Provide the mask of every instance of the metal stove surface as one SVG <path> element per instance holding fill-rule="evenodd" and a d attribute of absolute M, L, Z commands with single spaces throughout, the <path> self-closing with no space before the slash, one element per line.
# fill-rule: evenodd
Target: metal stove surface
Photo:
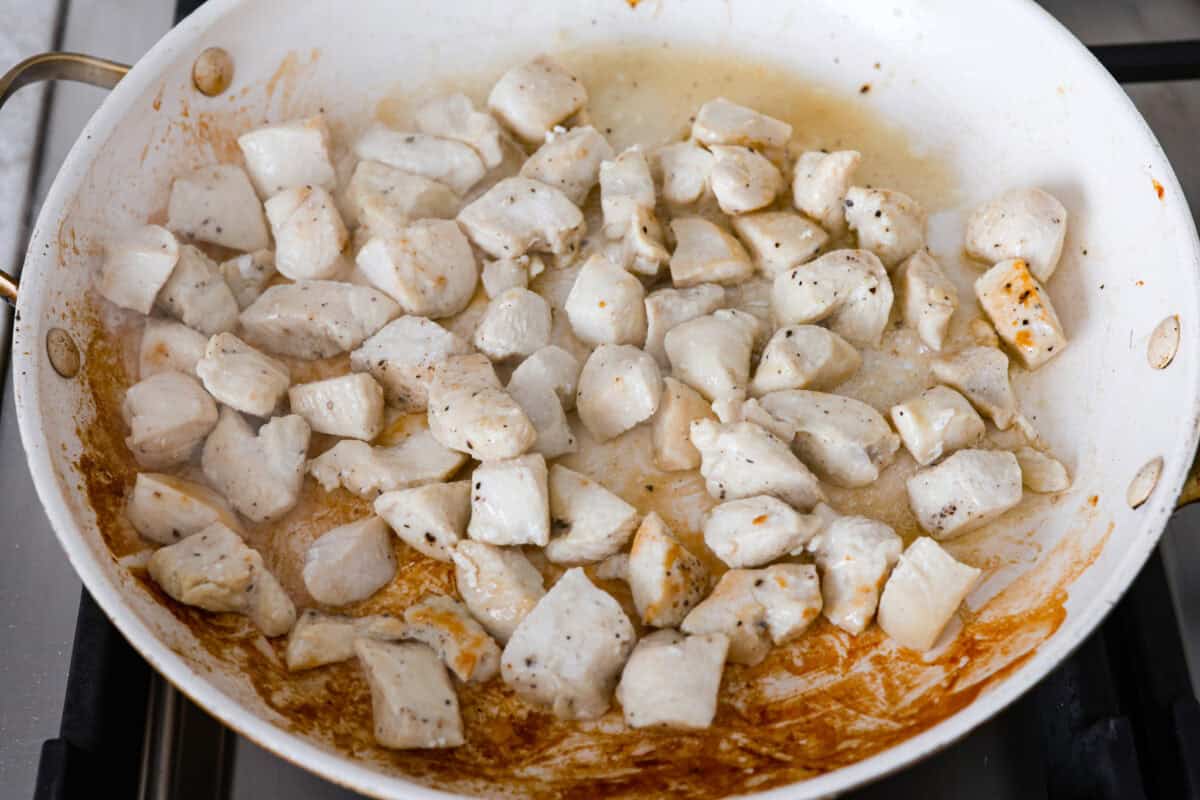
<path fill-rule="evenodd" d="M 7 379 L 0 411 L 0 504 L 7 522 L 0 543 L 0 782 L 5 796 L 23 797 L 32 795 L 42 742 L 59 735 L 80 595 L 79 583 L 66 562 L 34 494 L 19 441 Z M 224 735 L 205 716 L 156 679 L 148 700 L 147 728 L 162 737 L 155 741 L 129 741 L 122 746 L 143 749 L 143 797 L 348 798 L 354 795 L 276 757 L 240 737 Z M 851 794 L 856 798 L 1039 798 L 1060 795 L 1046 769 L 1047 744 L 1032 732 L 1048 718 L 1063 723 L 1105 703 L 1108 698 L 1076 698 L 1079 703 L 1064 703 L 1049 684 L 1034 692 L 957 744 L 906 771 Z M 29 221 L 73 140 L 104 94 L 84 87 L 62 86 L 47 94 L 32 93 L 0 118 L 0 256 L 17 264 Z M 172 0 L 0 0 L 0 18 L 21 21 L 0 31 L 0 67 L 49 47 L 87 52 L 132 62 L 170 26 L 174 10 Z M 1044 0 L 1043 4 L 1088 44 L 1200 37 L 1200 4 L 1193 0 Z M 1154 602 L 1174 602 L 1193 686 L 1200 684 L 1200 510 L 1197 506 L 1175 515 L 1160 547 L 1165 572 L 1142 577 L 1162 591 Z M 1200 82 L 1130 86 L 1129 92 L 1167 150 L 1193 208 L 1200 207 L 1200 153 L 1195 149 L 1200 122 Z M 233 748 L 232 770 L 214 780 L 194 780 L 186 765 L 219 760 L 225 746 Z M 1090 734 L 1104 739 L 1116 723 L 1099 720 Z M 7 316 L 0 318 L 0 336 L 7 337 Z M 1103 636 L 1085 646 L 1104 650 Z M 170 748 L 185 747 L 190 759 Z"/>

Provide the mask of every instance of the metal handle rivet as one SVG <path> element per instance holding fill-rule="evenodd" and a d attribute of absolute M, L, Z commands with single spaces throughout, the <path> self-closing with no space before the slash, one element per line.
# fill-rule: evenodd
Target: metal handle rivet
<path fill-rule="evenodd" d="M 195 61 L 192 70 L 192 77 L 195 88 L 203 94 L 210 97 L 216 96 L 224 92 L 232 83 L 234 71 L 233 62 L 228 52 L 218 47 L 211 47 L 204 50 Z"/>
<path fill-rule="evenodd" d="M 66 330 L 57 327 L 49 330 L 46 337 L 46 344 L 48 356 L 51 364 L 55 371 L 63 378 L 73 378 L 79 373 L 81 366 L 81 356 L 78 348 L 71 336 Z"/>
<path fill-rule="evenodd" d="M 1148 462 L 1139 469 L 1132 480 L 1127 491 L 1127 501 L 1130 507 L 1135 509 L 1144 504 L 1156 487 L 1163 469 L 1163 461 L 1162 457 L 1156 457 Z"/>
<path fill-rule="evenodd" d="M 1170 315 L 1159 323 L 1149 337 L 1147 348 L 1147 355 L 1150 365 L 1155 369 L 1164 369 L 1171 363 L 1177 352 L 1180 341 L 1180 321 L 1178 315 Z"/>

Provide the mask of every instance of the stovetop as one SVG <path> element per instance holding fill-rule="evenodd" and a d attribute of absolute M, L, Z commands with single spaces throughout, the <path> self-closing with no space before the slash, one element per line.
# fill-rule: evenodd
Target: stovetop
<path fill-rule="evenodd" d="M 8 381 L 0 408 L 0 504 L 9 522 L 0 546 L 0 755 L 0 785 L 9 797 L 74 798 L 104 786 L 104 796 L 208 800 L 277 797 L 329 800 L 356 796 L 280 759 L 222 727 L 150 671 L 90 601 L 63 556 L 35 496 L 19 443 Z M 937 798 L 1200 798 L 1200 712 L 1193 687 L 1200 686 L 1200 507 L 1176 513 L 1155 556 L 1100 630 L 1033 691 L 959 742 L 909 769 L 845 796 L 861 799 L 906 797 Z M 104 94 L 86 87 L 60 86 L 48 92 L 27 91 L 0 119 L 0 255 L 17 262 L 31 218 L 70 145 Z M 0 31 L 0 58 L 4 66 L 41 49 L 69 49 L 133 61 L 171 25 L 174 12 L 186 13 L 198 0 L 116 0 L 62 0 L 31 5 L 27 0 L 0 0 L 0 16 L 22 20 L 18 31 Z M 1042 4 L 1090 45 L 1200 37 L 1200 4 L 1195 0 L 1044 0 Z M 1164 145 L 1193 208 L 1200 208 L 1200 82 L 1130 84 L 1128 91 Z M 1137 73 L 1141 53 L 1124 50 L 1105 54 L 1127 78 L 1165 77 Z M 1178 53 L 1179 61 L 1195 60 L 1195 50 Z M 7 336 L 8 320 L 2 318 L 0 339 Z"/>

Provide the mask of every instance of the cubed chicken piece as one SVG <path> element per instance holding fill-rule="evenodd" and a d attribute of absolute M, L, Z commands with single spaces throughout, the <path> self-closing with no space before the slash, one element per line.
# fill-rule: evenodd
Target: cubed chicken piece
<path fill-rule="evenodd" d="M 979 303 L 994 325 L 999 336 L 1021 359 L 1027 368 L 1035 370 L 1064 350 L 1067 340 L 1048 293 L 1030 272 L 1027 263 L 1021 259 L 1014 259 L 996 264 L 975 282 L 975 290 Z"/>
<path fill-rule="evenodd" d="M 800 514 L 785 503 L 771 496 L 762 495 L 722 502 L 710 512 L 704 524 L 704 542 L 714 554 L 730 567 L 753 567 L 768 564 L 790 553 L 801 550 L 822 525 L 821 520 L 815 516 Z"/>
<path fill-rule="evenodd" d="M 364 600 L 386 585 L 395 577 L 397 566 L 390 532 L 386 523 L 376 515 L 332 529 L 315 539 L 306 552 L 303 573 L 304 584 L 310 595 L 319 603 L 330 606 L 340 606 Z"/>
<path fill-rule="evenodd" d="M 246 252 L 269 248 L 270 241 L 262 205 L 245 171 L 237 165 L 223 164 L 204 167 L 188 175 L 176 177 L 172 183 L 167 210 L 167 228 L 192 239 Z"/>
<path fill-rule="evenodd" d="M 744 398 L 749 381 L 751 356 L 760 324 L 755 317 L 737 310 L 723 309 L 676 325 L 665 336 L 664 345 L 674 375 L 695 389 L 711 402 L 731 398 Z"/>
<path fill-rule="evenodd" d="M 474 339 L 475 346 L 490 358 L 498 361 L 514 358 L 524 358 L 549 344 L 552 323 L 550 306 L 540 295 L 523 288 L 512 288 L 490 301 L 476 328 Z"/>
<path fill-rule="evenodd" d="M 1052 493 L 1064 491 L 1070 487 L 1071 482 L 1065 466 L 1059 461 L 1051 456 L 1027 446 L 1023 446 L 1014 452 L 1021 470 L 1023 486 L 1037 493 Z"/>
<path fill-rule="evenodd" d="M 968 333 L 971 340 L 975 345 L 982 347 L 999 348 L 1000 344 L 999 338 L 990 322 L 983 318 L 975 318 L 970 321 L 968 325 Z M 1007 365 L 1007 358 L 1004 363 Z"/>
<path fill-rule="evenodd" d="M 231 333 L 220 333 L 210 339 L 206 347 L 204 357 L 196 364 L 196 373 L 214 399 L 239 411 L 256 416 L 265 417 L 270 416 L 288 390 L 291 381 L 289 366 L 247 345 Z"/>
<path fill-rule="evenodd" d="M 665 377 L 661 402 L 652 422 L 652 435 L 655 463 L 660 469 L 668 471 L 690 470 L 699 468 L 701 463 L 700 453 L 691 442 L 690 433 L 691 422 L 701 419 L 717 420 L 709 403 L 697 392 L 689 386 L 671 377 Z"/>
<path fill-rule="evenodd" d="M 793 640 L 802 634 L 821 612 L 822 598 L 816 569 L 810 564 L 779 564 L 760 569 L 732 569 L 724 574 L 711 594 L 688 614 L 680 628 L 687 634 L 725 634 L 730 642 L 727 658 L 730 662 L 751 665 L 760 663 L 766 656 L 772 644 L 780 645 Z"/>
<path fill-rule="evenodd" d="M 619 581 L 628 583 L 630 579 L 629 571 L 630 553 L 619 553 L 608 557 L 596 564 L 594 568 L 594 575 L 598 580 L 607 581 Z"/>
<path fill-rule="evenodd" d="M 816 478 L 791 451 L 786 443 L 756 424 L 745 422 L 723 424 L 703 419 L 691 423 L 691 441 L 702 456 L 701 471 L 710 495 L 722 501 L 769 494 L 801 510 L 810 509 L 824 498 Z"/>
<path fill-rule="evenodd" d="M 465 480 L 448 483 L 432 483 L 417 487 L 383 493 L 374 502 L 373 509 L 392 529 L 400 539 L 419 552 L 434 559 L 448 562 L 453 548 L 465 535 L 471 507 L 471 483 Z"/>
<path fill-rule="evenodd" d="M 566 411 L 574 408 L 576 394 L 581 367 L 577 359 L 564 349 L 555 345 L 550 345 L 539 350 L 526 359 L 514 370 L 511 380 L 530 384 L 539 383 L 552 387 Z"/>
<path fill-rule="evenodd" d="M 547 470 L 545 460 L 539 453 L 512 459 L 484 462 L 472 472 L 471 515 L 467 530 L 468 536 L 473 540 L 501 546 L 530 544 L 544 547 L 549 540 L 550 518 Z"/>
<path fill-rule="evenodd" d="M 346 375 L 293 386 L 287 391 L 292 412 L 301 416 L 315 432 L 370 441 L 380 433 L 384 424 L 384 393 L 378 382 L 367 373 L 353 373 Z"/>
<path fill-rule="evenodd" d="M 875 253 L 887 268 L 891 269 L 921 249 L 925 242 L 926 214 L 922 207 L 909 196 L 897 191 L 859 187 L 855 186 L 847 191 L 844 205 L 847 223 L 856 234 L 861 248 Z"/>
<path fill-rule="evenodd" d="M 712 153 L 693 141 L 684 141 L 663 146 L 654 152 L 653 159 L 661 176 L 662 197 L 669 203 L 683 205 L 694 203 L 704 194 L 709 185 L 709 179 L 715 160 Z"/>
<path fill-rule="evenodd" d="M 580 374 L 576 405 L 581 421 L 595 438 L 603 442 L 615 437 L 653 416 L 659 405 L 662 391 L 661 374 L 654 359 L 634 346 L 603 344 L 591 353 Z"/>
<path fill-rule="evenodd" d="M 575 335 L 582 341 L 590 345 L 611 344 L 641 346 L 646 336 L 645 292 L 642 284 L 635 276 L 611 262 L 603 255 L 593 255 L 582 266 L 566 300 L 565 310 Z"/>
<path fill-rule="evenodd" d="M 139 351 L 139 378 L 143 380 L 161 372 L 173 371 L 195 376 L 197 363 L 204 355 L 208 340 L 203 334 L 176 321 L 157 318 L 147 318 L 143 331 Z"/>
<path fill-rule="evenodd" d="M 721 633 L 687 636 L 671 630 L 653 632 L 638 643 L 624 668 L 616 693 L 626 724 L 632 728 L 661 727 L 684 729 L 702 729 L 710 726 L 716 713 L 717 697 L 729 644 L 728 638 Z"/>
<path fill-rule="evenodd" d="M 919 395 L 891 408 L 890 417 L 906 448 L 919 465 L 927 466 L 960 449 L 977 444 L 985 435 L 985 423 L 963 395 L 946 386 L 937 386 L 923 392 Z"/>
<path fill-rule="evenodd" d="M 242 312 L 240 319 L 242 336 L 251 344 L 271 353 L 306 359 L 327 358 L 355 348 L 400 313 L 400 307 L 390 298 L 373 288 L 330 281 L 302 281 L 270 287 L 249 307 Z"/>
<path fill-rule="evenodd" d="M 519 549 L 503 548 L 467 539 L 458 543 L 450 554 L 455 566 L 455 582 L 459 593 L 468 608 L 490 634 L 502 643 L 507 642 L 519 624 L 545 594 L 542 575 Z"/>
<path fill-rule="evenodd" d="M 285 658 L 288 671 L 299 671 L 348 660 L 355 657 L 354 643 L 361 637 L 383 641 L 394 641 L 406 638 L 407 628 L 399 618 L 389 615 L 374 615 L 357 618 L 328 614 L 312 609 L 302 612 L 289 634 Z"/>
<path fill-rule="evenodd" d="M 324 613 L 313 609 L 308 609 L 301 613 L 289 634 L 285 658 L 289 671 L 301 671 L 355 658 L 355 643 L 360 637 L 381 641 L 395 641 L 405 638 L 407 629 L 400 619 L 389 614 L 365 616 L 357 618 Z"/>
<path fill-rule="evenodd" d="M 159 293 L 156 305 L 160 310 L 192 328 L 208 336 L 221 332 L 233 330 L 237 323 L 240 310 L 231 290 L 222 277 L 219 266 L 201 251 L 190 245 L 184 245 L 180 247 L 178 261 L 173 272 Z"/>
<path fill-rule="evenodd" d="M 569 424 L 560 394 L 561 385 L 545 368 L 546 362 L 541 360 L 529 365 L 533 355 L 514 371 L 506 390 L 523 410 L 535 428 L 536 438 L 532 449 L 549 460 L 577 450 L 577 442 Z M 570 379 L 570 387 L 574 386 L 579 366 L 570 355 L 558 348 L 554 348 L 574 362 L 574 370 Z M 541 354 L 552 346 L 536 351 Z"/>
<path fill-rule="evenodd" d="M 692 138 L 705 145 L 737 145 L 747 147 L 784 147 L 792 136 L 792 127 L 786 123 L 720 97 L 703 104 L 697 113 L 692 128 Z"/>
<path fill-rule="evenodd" d="M 541 182 L 522 177 L 503 179 L 463 209 L 457 219 L 476 246 L 495 258 L 514 258 L 533 250 L 563 255 L 575 252 L 586 230 L 583 214 L 562 191 Z"/>
<path fill-rule="evenodd" d="M 907 259 L 896 271 L 896 291 L 900 294 L 903 320 L 906 326 L 916 330 L 924 344 L 934 350 L 941 350 L 951 318 L 958 306 L 958 294 L 956 288 L 929 253 L 922 249 Z"/>
<path fill-rule="evenodd" d="M 661 224 L 651 210 L 640 208 L 634 211 L 620 247 L 622 266 L 633 272 L 653 278 L 659 274 L 663 264 L 669 263 L 670 255 L 664 244 L 664 232 Z"/>
<path fill-rule="evenodd" d="M 921 527 L 939 540 L 949 539 L 989 522 L 1019 504 L 1022 494 L 1022 477 L 1017 458 L 1010 452 L 966 449 L 957 452 L 936 466 L 922 470 L 908 479 L 907 486 L 910 505 Z"/>
<path fill-rule="evenodd" d="M 408 173 L 440 182 L 460 196 L 466 194 L 485 174 L 486 169 L 478 153 L 469 145 L 457 140 L 424 134 L 398 131 L 377 124 L 368 128 L 355 145 L 355 153 L 359 159 L 380 162 Z"/>
<path fill-rule="evenodd" d="M 743 282 L 726 290 L 725 306 L 753 316 L 761 323 L 755 344 L 756 351 L 765 345 L 775 326 L 771 311 L 771 296 L 773 288 L 773 280 L 756 275 Z"/>
<path fill-rule="evenodd" d="M 672 220 L 670 226 L 677 243 L 669 263 L 671 276 L 674 286 L 681 289 L 704 283 L 714 283 L 724 285 L 734 285 L 747 279 L 754 273 L 754 265 L 749 256 L 737 239 L 708 220 L 698 217 L 680 217 Z"/>
<path fill-rule="evenodd" d="M 446 447 L 463 452 L 484 461 L 513 458 L 527 451 L 536 440 L 536 431 L 531 421 L 514 399 L 503 389 L 487 356 L 476 354 L 450 357 L 438 364 L 429 387 L 429 425 L 433 436 Z"/>
<path fill-rule="evenodd" d="M 505 123 L 515 134 L 528 143 L 540 142 L 557 125 L 584 107 L 588 99 L 587 91 L 581 82 L 561 65 L 549 57 L 542 55 L 526 63 L 509 69 L 492 88 L 487 101 L 489 109 Z"/>
<path fill-rule="evenodd" d="M 421 133 L 460 141 L 472 147 L 488 170 L 499 165 L 503 159 L 502 134 L 498 122 L 489 114 L 476 110 L 471 100 L 464 94 L 454 93 L 433 99 L 423 104 L 415 113 L 415 124 Z"/>
<path fill-rule="evenodd" d="M 710 177 L 711 188 L 722 211 L 728 214 L 743 214 L 761 209 L 771 204 L 784 187 L 784 180 L 778 169 L 764 156 L 746 147 L 730 146 L 714 146 L 710 148 L 715 160 Z"/>
<path fill-rule="evenodd" d="M 410 173 L 376 161 L 361 161 L 357 165 L 346 190 L 347 203 L 357 222 L 371 236 L 390 238 L 398 236 L 407 225 L 416 220 L 435 218 L 452 219 L 459 209 L 462 200 L 449 187 L 432 179 Z"/>
<path fill-rule="evenodd" d="M 991 264 L 1010 259 L 1024 259 L 1035 279 L 1042 282 L 1048 281 L 1059 263 L 1066 234 L 1068 217 L 1065 207 L 1053 196 L 1038 188 L 1026 188 L 1008 191 L 975 209 L 967 219 L 964 244 L 968 255 Z"/>
<path fill-rule="evenodd" d="M 854 488 L 869 485 L 878 479 L 881 471 L 892 462 L 901 442 L 881 414 L 869 405 L 848 397 L 806 390 L 790 390 L 764 395 L 759 401 L 763 409 L 791 429 L 794 435 L 793 446 L 800 458 L 822 478 L 843 487 Z"/>
<path fill-rule="evenodd" d="M 845 200 L 856 170 L 861 161 L 861 154 L 856 151 L 838 151 L 832 152 L 810 151 L 802 154 L 795 164 L 793 182 L 793 205 L 800 211 L 817 221 L 834 238 L 846 232 Z"/>
<path fill-rule="evenodd" d="M 138 474 L 126 507 L 126 516 L 137 532 L 145 538 L 163 544 L 172 544 L 217 522 L 235 530 L 239 527 L 236 517 L 220 495 L 204 485 L 166 474 L 142 472 Z"/>
<path fill-rule="evenodd" d="M 823 598 L 823 613 L 832 624 L 853 635 L 857 635 L 865 630 L 875 616 L 880 590 L 903 548 L 902 540 L 887 524 L 865 517 L 837 515 L 827 508 L 820 508 L 817 515 L 831 518 L 826 527 L 809 542 L 808 549 L 812 551 L 821 574 L 821 591 Z"/>
<path fill-rule="evenodd" d="M 392 321 L 362 343 L 350 356 L 351 368 L 358 372 L 368 372 L 383 387 L 386 403 L 405 411 L 420 411 L 426 409 L 428 401 L 428 388 L 437 364 L 449 356 L 470 353 L 472 348 L 459 337 L 432 321 L 423 317 L 405 315 Z"/>
<path fill-rule="evenodd" d="M 576 205 L 582 206 L 590 191 L 598 183 L 601 162 L 612 159 L 615 153 L 605 138 L 593 127 L 589 125 L 571 129 L 564 133 L 550 133 L 545 142 L 521 167 L 520 175 L 559 189 Z"/>
<path fill-rule="evenodd" d="M 624 151 L 614 159 L 602 161 L 599 168 L 599 178 L 605 233 L 611 239 L 621 238 L 629 228 L 631 221 L 638 210 L 653 211 L 655 204 L 655 189 L 648 162 L 642 150 L 636 146 Z"/>
<path fill-rule="evenodd" d="M 597 562 L 623 549 L 637 527 L 638 514 L 636 509 L 593 479 L 560 465 L 552 465 L 549 475 L 550 513 L 555 537 L 545 546 L 545 553 L 550 562 L 576 564 Z"/>
<path fill-rule="evenodd" d="M 240 309 L 245 309 L 257 299 L 276 275 L 274 263 L 274 254 L 268 250 L 262 250 L 252 253 L 246 253 L 221 262 L 220 271 L 236 300 Z"/>
<path fill-rule="evenodd" d="M 147 224 L 105 248 L 105 258 L 96 277 L 95 288 L 105 298 L 117 305 L 144 314 L 149 314 L 159 292 L 168 281 L 179 259 L 180 247 L 175 235 L 161 226 Z"/>
<path fill-rule="evenodd" d="M 458 747 L 464 743 L 461 717 L 456 693 L 444 666 L 433 649 L 422 643 L 412 642 L 391 643 L 362 638 L 356 641 L 354 646 L 371 691 L 375 740 L 382 747 L 396 749 L 425 749 Z"/>
<path fill-rule="evenodd" d="M 750 386 L 750 393 L 757 397 L 773 392 L 794 389 L 832 389 L 851 377 L 861 367 L 862 359 L 854 347 L 837 334 L 822 327 L 813 325 L 792 325 L 781 328 L 775 332 L 764 349 Z"/>
<path fill-rule="evenodd" d="M 819 226 L 802 216 L 789 212 L 766 211 L 734 217 L 732 221 L 733 228 L 753 256 L 758 270 L 767 277 L 772 279 L 779 274 L 814 259 L 829 240 L 829 236 Z"/>
<path fill-rule="evenodd" d="M 794 429 L 790 424 L 773 416 L 763 408 L 758 399 L 753 398 L 740 403 L 714 406 L 714 410 L 721 421 L 726 424 L 739 421 L 750 422 L 763 428 L 784 442 L 791 442 L 794 437 Z"/>
<path fill-rule="evenodd" d="M 529 280 L 531 281 L 537 278 L 545 272 L 546 268 L 545 260 L 539 256 L 534 255 L 519 257 L 517 260 L 525 266 Z"/>
<path fill-rule="evenodd" d="M 522 256 L 514 259 L 504 258 L 484 263 L 481 273 L 481 282 L 485 292 L 491 300 L 509 289 L 516 288 L 524 289 L 528 287 L 529 281 L 528 256 Z"/>
<path fill-rule="evenodd" d="M 780 325 L 805 324 L 825 321 L 828 328 L 856 346 L 878 346 L 887 323 L 893 300 L 893 290 L 883 265 L 875 255 L 865 250 L 837 250 L 777 276 L 772 289 L 771 307 L 776 320 Z"/>
<path fill-rule="evenodd" d="M 330 134 L 324 116 L 319 114 L 314 116 L 259 128 L 242 135 L 237 140 L 251 178 L 260 196 L 269 197 L 283 191 L 308 186 L 313 186 L 331 190 L 335 189 L 337 179 L 335 170 L 330 158 Z"/>
<path fill-rule="evenodd" d="M 465 682 L 486 682 L 499 673 L 500 649 L 491 637 L 462 604 L 446 596 L 434 596 L 406 609 L 404 619 L 407 626 L 406 637 L 425 643 L 433 649 L 456 677 Z"/>
<path fill-rule="evenodd" d="M 456 222 L 449 220 L 421 220 L 410 225 L 394 238 L 373 238 L 361 248 L 356 258 L 356 265 L 371 284 L 396 300 L 407 313 L 436 319 L 458 313 L 468 305 L 475 291 L 478 275 L 478 268 L 469 242 Z"/>
<path fill-rule="evenodd" d="M 544 264 L 540 258 L 526 255 L 515 258 L 503 258 L 485 263 L 481 271 L 481 282 L 485 292 L 491 300 L 512 288 L 528 288 L 530 280 L 545 271 Z"/>
<path fill-rule="evenodd" d="M 293 280 L 323 280 L 335 277 L 342 270 L 341 253 L 348 241 L 348 233 L 331 195 L 321 187 L 303 186 L 281 192 L 266 200 L 265 207 L 276 245 L 275 258 L 277 272 Z"/>
<path fill-rule="evenodd" d="M 308 472 L 329 492 L 341 486 L 357 496 L 372 498 L 381 493 L 446 480 L 467 461 L 466 455 L 442 446 L 428 430 L 422 430 L 411 435 L 398 445 L 374 447 L 361 440 L 342 440 L 309 463 Z"/>
<path fill-rule="evenodd" d="M 1007 355 L 995 347 L 976 346 L 967 348 L 953 356 L 934 361 L 930 367 L 936 379 L 963 393 L 980 412 L 989 417 L 999 430 L 1007 430 L 1018 417 L 1018 405 L 1009 379 Z"/>
<path fill-rule="evenodd" d="M 217 423 L 217 406 L 195 377 L 178 372 L 161 372 L 141 381 L 127 390 L 121 411 L 131 433 L 124 440 L 140 466 L 149 469 L 162 469 L 187 461 Z"/>
<path fill-rule="evenodd" d="M 549 708 L 560 719 L 595 719 L 607 711 L 620 672 L 636 641 L 636 631 L 616 600 L 592 584 L 580 568 L 569 569 L 524 618 L 513 633 L 502 653 L 501 670 L 504 681 L 528 702 Z"/>
<path fill-rule="evenodd" d="M 647 324 L 645 349 L 664 370 L 670 366 L 664 343 L 666 334 L 677 325 L 713 312 L 724 304 L 726 292 L 722 287 L 714 284 L 699 284 L 686 289 L 665 288 L 650 293 L 644 301 Z"/>
<path fill-rule="evenodd" d="M 202 455 L 202 467 L 208 482 L 229 501 L 238 512 L 256 523 L 280 518 L 297 503 L 302 484 L 309 440 L 311 431 L 307 423 L 296 414 L 272 419 L 255 432 L 237 411 L 227 407 L 221 410 L 220 419 L 205 443 Z"/>
<path fill-rule="evenodd" d="M 652 512 L 644 518 L 635 535 L 628 559 L 627 577 L 638 613 L 643 624 L 656 627 L 671 627 L 679 625 L 691 609 L 704 599 L 710 586 L 710 575 L 704 564 L 679 541 L 657 513 Z"/>
<path fill-rule="evenodd" d="M 960 563 L 929 537 L 919 537 L 905 550 L 885 586 L 879 603 L 878 622 L 884 632 L 903 647 L 923 651 L 932 648 L 950 620 L 983 573 L 979 569 Z"/>
<path fill-rule="evenodd" d="M 295 606 L 276 579 L 265 567 L 261 555 L 246 545 L 238 534 L 217 522 L 178 542 L 159 549 L 149 558 L 148 573 L 168 595 L 178 602 L 218 613 L 235 613 L 247 615 L 266 637 L 285 635 L 296 621 Z"/>
<path fill-rule="evenodd" d="M 255 581 L 248 590 L 249 600 L 249 608 L 247 614 L 253 623 L 268 637 L 285 635 L 294 626 L 296 618 L 296 608 L 290 597 L 279 581 L 266 568 L 255 571 Z"/>

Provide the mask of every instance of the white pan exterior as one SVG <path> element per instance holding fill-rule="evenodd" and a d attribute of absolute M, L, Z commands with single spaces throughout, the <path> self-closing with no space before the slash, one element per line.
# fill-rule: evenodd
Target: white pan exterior
<path fill-rule="evenodd" d="M 65 550 L 90 592 L 134 646 L 180 689 L 227 724 L 282 756 L 360 792 L 383 797 L 425 798 L 446 795 L 387 775 L 279 728 L 247 683 L 193 644 L 188 630 L 130 579 L 107 551 L 73 470 L 79 447 L 73 418 L 83 402 L 80 382 L 61 379 L 51 368 L 43 341 L 50 326 L 81 330 L 67 311 L 83 296 L 104 230 L 126 226 L 163 207 L 171 174 L 212 160 L 211 152 L 153 108 L 157 97 L 169 109 L 187 97 L 194 123 L 206 110 L 230 107 L 228 95 L 207 100 L 190 89 L 191 62 L 206 46 L 219 45 L 231 52 L 238 73 L 231 94 L 251 85 L 244 103 L 258 103 L 258 120 L 321 106 L 337 121 L 352 122 L 398 83 L 416 87 L 438 76 L 494 70 L 540 50 L 616 41 L 702 46 L 768 57 L 843 92 L 854 92 L 875 61 L 885 61 L 893 75 L 874 101 L 924 145 L 950 154 L 967 208 L 1010 186 L 1036 182 L 1058 196 L 1073 214 L 1067 248 L 1087 247 L 1089 258 L 1067 260 L 1050 287 L 1072 345 L 1050 367 L 1026 378 L 1020 388 L 1026 411 L 1072 467 L 1078 497 L 1098 496 L 1093 528 L 1114 527 L 1099 558 L 1071 585 L 1067 620 L 1021 667 L 954 716 L 891 749 L 839 771 L 761 795 L 795 800 L 834 794 L 912 762 L 965 734 L 1035 683 L 1088 634 L 1120 597 L 1158 540 L 1196 449 L 1200 387 L 1200 248 L 1184 196 L 1156 140 L 1123 92 L 1072 36 L 1030 1 L 996 0 L 987 3 L 808 0 L 796 3 L 658 0 L 632 9 L 622 0 L 526 3 L 520 10 L 486 0 L 357 0 L 314 0 L 286 5 L 248 0 L 214 0 L 166 36 L 125 78 L 92 119 L 53 185 L 37 223 L 24 267 L 14 348 L 14 377 L 21 432 L 37 490 Z M 1147 337 L 1171 313 L 1180 315 L 1183 339 L 1173 364 L 1160 372 L 1146 362 Z M 1160 455 L 1165 465 L 1158 487 L 1139 510 L 1128 508 L 1125 491 L 1139 466 Z M 261 87 L 291 50 L 303 64 L 314 49 L 321 55 L 301 86 L 282 79 L 270 103 Z M 1060 503 L 1041 523 L 1040 541 L 1049 545 L 1079 522 L 1078 501 Z"/>

